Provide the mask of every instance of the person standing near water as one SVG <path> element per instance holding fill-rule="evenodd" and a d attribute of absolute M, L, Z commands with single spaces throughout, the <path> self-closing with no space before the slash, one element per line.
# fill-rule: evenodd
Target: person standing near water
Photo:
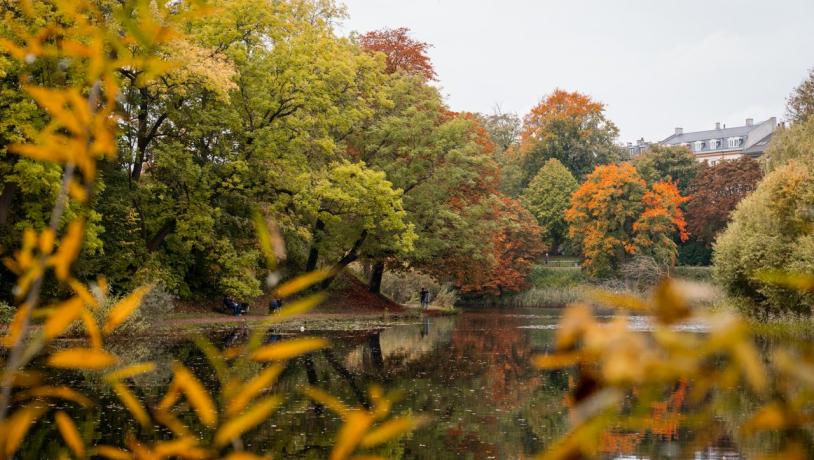
<path fill-rule="evenodd" d="M 427 310 L 429 305 L 429 292 L 426 288 L 422 287 L 420 291 L 420 297 L 421 307 L 423 310 Z"/>

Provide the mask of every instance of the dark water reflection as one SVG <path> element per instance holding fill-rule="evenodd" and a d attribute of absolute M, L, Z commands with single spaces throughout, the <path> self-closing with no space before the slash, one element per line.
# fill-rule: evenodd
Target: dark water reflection
<path fill-rule="evenodd" d="M 433 422 L 409 436 L 385 446 L 377 453 L 392 458 L 443 459 L 530 458 L 568 430 L 568 411 L 563 399 L 571 380 L 565 371 L 539 372 L 530 366 L 531 357 L 552 348 L 558 311 L 536 310 L 529 312 L 468 312 L 454 317 L 426 318 L 404 325 L 364 332 L 308 332 L 331 337 L 335 347 L 292 362 L 275 388 L 289 396 L 283 410 L 243 439 L 254 451 L 271 453 L 276 458 L 326 458 L 340 422 L 332 413 L 322 410 L 297 394 L 305 384 L 315 385 L 353 405 L 368 405 L 366 390 L 371 382 L 406 392 L 394 411 L 430 414 Z M 690 441 L 693 435 L 677 427 L 685 388 L 680 386 L 654 412 L 653 428 L 643 433 L 606 434 L 599 449 L 605 458 L 677 458 L 682 444 Z M 155 403 L 170 380 L 169 364 L 173 359 L 185 363 L 214 393 L 218 390 L 215 375 L 197 348 L 189 341 L 158 343 L 153 339 L 116 344 L 116 351 L 130 361 L 154 360 L 159 363 L 160 371 L 137 379 L 132 389 L 149 404 Z M 80 430 L 97 433 L 95 441 L 118 443 L 129 430 L 146 439 L 166 437 L 166 433 L 137 427 L 104 384 L 77 374 L 75 382 L 102 403 L 80 419 Z M 39 423 L 21 458 L 50 458 L 56 454 L 57 429 L 47 423 Z M 693 451 L 691 458 L 740 458 L 726 435 L 710 446 Z M 238 344 L 248 336 L 245 328 L 214 331 L 211 338 L 221 346 Z M 194 427 L 195 419 L 190 415 L 184 420 Z M 268 341 L 280 340 L 281 336 L 269 334 Z"/>

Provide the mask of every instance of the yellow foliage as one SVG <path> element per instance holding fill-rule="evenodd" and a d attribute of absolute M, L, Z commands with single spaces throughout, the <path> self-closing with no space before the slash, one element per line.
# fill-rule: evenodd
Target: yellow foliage
<path fill-rule="evenodd" d="M 19 401 L 36 398 L 55 398 L 73 402 L 78 404 L 83 407 L 90 407 L 93 405 L 92 401 L 80 393 L 67 386 L 42 386 L 19 392 L 15 395 L 14 400 Z"/>
<path fill-rule="evenodd" d="M 68 415 L 61 411 L 58 411 L 55 415 L 55 420 L 59 431 L 66 443 L 77 457 L 83 457 L 85 454 L 85 446 L 81 436 L 75 425 Z"/>
<path fill-rule="evenodd" d="M 140 305 L 143 296 L 151 290 L 152 286 L 146 286 L 137 289 L 119 302 L 113 307 L 108 315 L 103 331 L 106 334 L 110 334 L 120 325 L 130 317 Z"/>
<path fill-rule="evenodd" d="M 104 445 L 98 445 L 91 448 L 91 453 L 108 459 L 115 460 L 132 460 L 133 456 L 128 452 L 124 450 L 110 446 Z"/>
<path fill-rule="evenodd" d="M 174 376 L 173 383 L 179 390 L 185 394 L 187 399 L 197 414 L 202 423 L 211 428 L 217 424 L 217 411 L 214 403 L 210 395 L 194 375 L 185 367 L 178 362 L 173 366 Z"/>
<path fill-rule="evenodd" d="M 105 375 L 105 379 L 112 382 L 136 376 L 144 373 L 148 373 L 154 371 L 156 367 L 155 363 L 151 362 L 141 363 L 133 364 L 111 372 Z"/>
<path fill-rule="evenodd" d="M 331 276 L 335 274 L 332 270 L 322 269 L 313 272 L 298 276 L 290 280 L 276 288 L 273 295 L 279 298 L 286 298 L 296 293 L 304 290 L 319 282 L 323 281 Z"/>
<path fill-rule="evenodd" d="M 40 406 L 27 406 L 16 410 L 0 427 L 0 444 L 5 457 L 10 457 L 16 452 L 29 429 L 34 422 L 45 412 L 45 408 Z"/>
<path fill-rule="evenodd" d="M 139 401 L 126 386 L 117 382 L 112 384 L 112 388 L 119 399 L 133 416 L 142 426 L 146 427 L 150 425 L 149 416 Z"/>
<path fill-rule="evenodd" d="M 48 340 L 52 339 L 60 335 L 70 327 L 72 323 L 80 317 L 84 308 L 84 303 L 82 299 L 78 297 L 74 297 L 56 306 L 44 325 L 43 329 L 44 337 Z"/>
<path fill-rule="evenodd" d="M 53 266 L 58 279 L 63 281 L 68 279 L 70 268 L 79 253 L 81 249 L 84 233 L 84 223 L 80 218 L 69 223 L 66 234 L 62 239 L 56 254 L 50 258 L 49 264 Z"/>
<path fill-rule="evenodd" d="M 386 442 L 403 434 L 413 431 L 428 421 L 424 418 L 411 416 L 403 416 L 394 418 L 382 424 L 382 425 L 366 434 L 359 444 L 363 447 L 372 447 Z"/>
<path fill-rule="evenodd" d="M 281 361 L 290 359 L 328 346 L 328 341 L 321 338 L 296 338 L 261 347 L 253 353 L 252 359 L 256 361 Z"/>
<path fill-rule="evenodd" d="M 215 445 L 219 447 L 225 445 L 235 438 L 239 437 L 245 432 L 256 426 L 265 420 L 282 403 L 282 397 L 278 395 L 265 398 L 257 402 L 244 413 L 228 420 L 220 427 L 215 436 Z"/>
<path fill-rule="evenodd" d="M 108 368 L 118 363 L 118 358 L 105 350 L 90 348 L 70 348 L 53 353 L 49 358 L 48 365 L 52 367 L 70 369 L 77 369 L 96 370 Z"/>
<path fill-rule="evenodd" d="M 231 417 L 238 413 L 256 396 L 272 386 L 284 369 L 283 364 L 277 363 L 266 368 L 253 378 L 236 390 L 234 396 L 229 402 L 227 406 L 226 415 Z"/>

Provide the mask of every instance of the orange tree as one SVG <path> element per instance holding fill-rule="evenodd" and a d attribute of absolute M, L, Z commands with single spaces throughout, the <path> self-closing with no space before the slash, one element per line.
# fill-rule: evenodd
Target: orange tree
<path fill-rule="evenodd" d="M 521 165 L 522 171 L 519 186 L 524 188 L 547 161 L 553 158 L 557 159 L 570 170 L 573 175 L 579 179 L 583 178 L 598 165 L 612 163 L 623 157 L 623 152 L 615 143 L 619 129 L 605 116 L 604 105 L 584 94 L 557 89 L 538 104 L 524 118 L 518 146 L 508 153 Z"/>
<path fill-rule="evenodd" d="M 566 220 L 569 225 L 569 237 L 581 248 L 584 258 L 584 266 L 593 276 L 604 276 L 612 273 L 631 257 L 637 255 L 648 256 L 663 264 L 673 264 L 677 253 L 677 246 L 671 236 L 677 232 L 682 241 L 687 239 L 686 226 L 680 206 L 685 200 L 672 182 L 658 182 L 650 186 L 638 175 L 634 167 L 628 164 L 598 166 L 573 195 L 570 208 L 566 212 Z"/>

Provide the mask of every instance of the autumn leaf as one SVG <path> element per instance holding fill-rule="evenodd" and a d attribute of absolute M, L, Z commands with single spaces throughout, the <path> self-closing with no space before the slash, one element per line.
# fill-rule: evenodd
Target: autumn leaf
<path fill-rule="evenodd" d="M 19 401 L 34 398 L 56 398 L 77 403 L 81 406 L 86 408 L 93 405 L 92 401 L 77 391 L 67 386 L 43 386 L 16 393 L 14 400 Z"/>
<path fill-rule="evenodd" d="M 335 443 L 329 458 L 332 460 L 340 460 L 348 458 L 358 446 L 374 421 L 373 415 L 363 411 L 354 411 L 349 413 L 337 436 Z"/>
<path fill-rule="evenodd" d="M 266 368 L 238 389 L 236 391 L 234 396 L 227 406 L 226 416 L 233 416 L 241 411 L 254 397 L 272 386 L 284 369 L 283 364 L 277 363 Z"/>
<path fill-rule="evenodd" d="M 79 457 L 84 457 L 85 453 L 85 446 L 81 436 L 77 428 L 74 423 L 68 415 L 61 411 L 58 411 L 55 415 L 55 421 L 59 431 L 69 448 Z"/>
<path fill-rule="evenodd" d="M 279 298 L 286 298 L 328 278 L 335 274 L 332 270 L 326 269 L 322 269 L 298 276 L 288 281 L 276 288 L 273 295 Z"/>
<path fill-rule="evenodd" d="M 331 410 L 342 417 L 343 419 L 347 417 L 350 412 L 350 409 L 338 399 L 327 393 L 315 387 L 308 386 L 303 389 L 303 392 L 306 396 Z"/>
<path fill-rule="evenodd" d="M 133 377 L 137 375 L 154 371 L 156 367 L 155 363 L 151 362 L 144 362 L 130 365 L 116 370 L 109 373 L 104 376 L 106 380 L 111 382 Z"/>
<path fill-rule="evenodd" d="M 199 381 L 187 368 L 177 362 L 173 367 L 174 375 L 174 382 L 178 387 L 186 396 L 190 404 L 198 415 L 199 419 L 207 426 L 211 428 L 217 424 L 217 413 L 214 402 L 208 392 Z"/>
<path fill-rule="evenodd" d="M 535 367 L 546 370 L 551 369 L 560 369 L 566 367 L 572 366 L 578 363 L 581 357 L 580 353 L 557 353 L 559 354 L 547 355 L 538 355 L 533 358 L 532 362 Z"/>
<path fill-rule="evenodd" d="M 401 435 L 413 431 L 428 421 L 422 417 L 405 416 L 392 419 L 384 423 L 364 436 L 360 443 L 362 447 L 373 447 L 386 442 Z"/>
<path fill-rule="evenodd" d="M 232 439 L 240 437 L 243 433 L 253 428 L 265 420 L 282 402 L 282 397 L 278 395 L 265 398 L 257 402 L 244 413 L 226 421 L 216 434 L 214 440 L 216 446 L 223 446 L 230 442 Z"/>
<path fill-rule="evenodd" d="M 72 323 L 80 317 L 84 308 L 84 301 L 78 297 L 74 297 L 54 307 L 54 311 L 45 323 L 43 327 L 43 333 L 46 340 L 52 339 L 60 335 L 71 326 Z"/>
<path fill-rule="evenodd" d="M 150 286 L 145 286 L 137 289 L 129 295 L 113 306 L 107 318 L 103 331 L 105 334 L 109 334 L 130 317 L 140 305 L 142 298 L 153 288 Z"/>
<path fill-rule="evenodd" d="M 146 427 L 150 426 L 150 419 L 145 409 L 139 401 L 126 386 L 117 382 L 112 384 L 112 388 L 117 395 L 119 399 L 133 416 L 142 426 Z"/>
<path fill-rule="evenodd" d="M 130 452 L 112 446 L 104 445 L 98 445 L 93 447 L 90 451 L 92 454 L 106 458 L 112 460 L 132 460 L 133 456 Z"/>
<path fill-rule="evenodd" d="M 320 338 L 298 338 L 287 340 L 270 345 L 263 346 L 255 351 L 251 358 L 256 361 L 280 361 L 288 359 L 327 347 L 329 344 L 327 340 Z"/>
<path fill-rule="evenodd" d="M 32 424 L 45 412 L 45 408 L 38 406 L 27 406 L 19 409 L 10 416 L 9 416 L 4 425 L 4 443 L 3 448 L 5 457 L 12 457 L 17 450 Z"/>
<path fill-rule="evenodd" d="M 84 221 L 80 218 L 69 223 L 65 236 L 61 240 L 58 250 L 50 259 L 50 264 L 54 266 L 57 277 L 60 281 L 64 281 L 68 279 L 71 265 L 78 255 L 81 248 L 84 235 Z"/>
<path fill-rule="evenodd" d="M 70 348 L 53 353 L 49 358 L 48 365 L 52 367 L 70 369 L 77 369 L 96 370 L 108 368 L 119 362 L 118 358 L 106 351 L 100 349 L 86 348 Z"/>

